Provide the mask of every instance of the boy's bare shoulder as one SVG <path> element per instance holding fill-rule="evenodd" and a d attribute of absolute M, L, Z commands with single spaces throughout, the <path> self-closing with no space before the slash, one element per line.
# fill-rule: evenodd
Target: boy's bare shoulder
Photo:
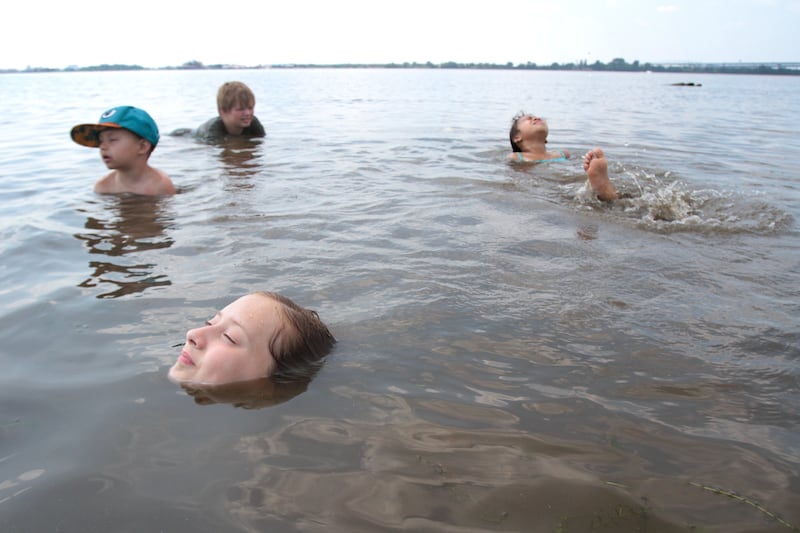
<path fill-rule="evenodd" d="M 97 181 L 94 186 L 94 192 L 100 194 L 113 194 L 119 192 L 118 189 L 119 188 L 116 181 L 116 171 L 113 171 L 108 174 L 102 178 Z"/>
<path fill-rule="evenodd" d="M 159 169 L 152 169 L 155 171 L 158 177 L 158 183 L 157 188 L 159 192 L 155 194 L 164 195 L 173 195 L 177 192 L 175 187 L 171 179 L 167 175 L 167 174 Z"/>
<path fill-rule="evenodd" d="M 162 171 L 150 166 L 144 174 L 132 180 L 128 177 L 120 177 L 117 171 L 114 171 L 97 181 L 94 187 L 94 192 L 98 194 L 114 194 L 129 193 L 154 196 L 161 195 L 174 195 L 177 191 L 171 179 Z"/>

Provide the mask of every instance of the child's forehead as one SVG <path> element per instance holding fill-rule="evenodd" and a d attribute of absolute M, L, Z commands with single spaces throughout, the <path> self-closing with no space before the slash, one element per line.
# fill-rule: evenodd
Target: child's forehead
<path fill-rule="evenodd" d="M 124 135 L 133 135 L 133 133 L 123 128 L 111 127 L 103 127 L 98 133 L 98 137 L 108 136 L 109 135 L 118 133 Z"/>
<path fill-rule="evenodd" d="M 281 304 L 272 298 L 257 293 L 253 293 L 242 297 L 229 304 L 218 313 L 221 315 L 226 315 L 232 317 L 253 318 L 259 321 L 266 319 L 273 320 L 282 321 L 283 317 L 283 313 L 281 313 Z"/>

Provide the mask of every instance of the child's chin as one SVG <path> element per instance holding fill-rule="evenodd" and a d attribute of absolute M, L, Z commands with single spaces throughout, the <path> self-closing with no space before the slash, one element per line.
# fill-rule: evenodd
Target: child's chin
<path fill-rule="evenodd" d="M 180 363 L 176 363 L 176 364 L 172 366 L 168 372 L 168 379 L 173 382 L 178 384 L 186 382 L 191 381 L 189 377 L 183 372 L 181 372 Z"/>

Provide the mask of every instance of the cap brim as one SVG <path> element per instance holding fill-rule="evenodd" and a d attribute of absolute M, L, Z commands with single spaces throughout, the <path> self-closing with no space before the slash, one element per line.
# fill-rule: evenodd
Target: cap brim
<path fill-rule="evenodd" d="M 122 128 L 119 125 L 111 123 L 106 123 L 104 124 L 80 124 L 73 127 L 71 131 L 71 137 L 73 141 L 81 145 L 89 147 L 99 147 L 99 133 L 105 129 L 114 128 Z"/>

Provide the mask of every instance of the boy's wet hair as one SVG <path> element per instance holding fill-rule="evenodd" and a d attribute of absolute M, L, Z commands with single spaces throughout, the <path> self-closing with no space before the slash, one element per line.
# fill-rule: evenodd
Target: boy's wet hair
<path fill-rule="evenodd" d="M 217 104 L 219 112 L 227 112 L 234 108 L 237 104 L 243 107 L 255 106 L 255 96 L 251 89 L 244 83 L 237 81 L 223 83 L 220 87 L 217 94 Z"/>
<path fill-rule="evenodd" d="M 287 297 L 271 292 L 259 291 L 254 293 L 270 298 L 281 304 L 281 311 L 286 321 L 286 326 L 279 329 L 270 341 L 270 351 L 276 362 L 277 366 L 271 377 L 276 382 L 291 382 L 311 379 L 323 365 L 325 357 L 337 341 L 315 311 L 301 307 Z"/>

